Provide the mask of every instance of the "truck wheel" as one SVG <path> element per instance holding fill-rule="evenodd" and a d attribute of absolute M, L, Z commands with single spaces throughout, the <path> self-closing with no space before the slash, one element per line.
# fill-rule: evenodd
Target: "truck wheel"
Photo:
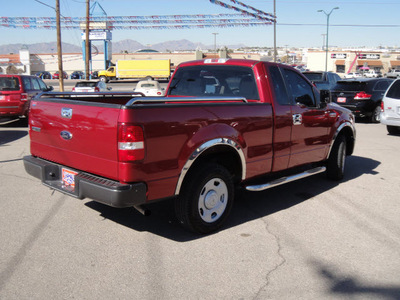
<path fill-rule="evenodd" d="M 106 76 L 100 76 L 99 79 L 101 82 L 105 82 L 106 84 L 107 80 Z"/>
<path fill-rule="evenodd" d="M 343 135 L 339 135 L 334 143 L 334 144 L 327 162 L 327 177 L 330 179 L 335 180 L 339 180 L 343 179 L 344 175 L 345 164 L 346 154 L 346 140 L 344 136 Z"/>
<path fill-rule="evenodd" d="M 231 174 L 222 166 L 213 163 L 204 165 L 195 170 L 184 184 L 182 188 L 181 193 L 175 201 L 175 209 L 177 218 L 182 225 L 188 230 L 199 233 L 209 233 L 218 230 L 227 218 L 233 205 L 234 193 L 234 188 Z"/>
<path fill-rule="evenodd" d="M 371 118 L 370 116 L 370 121 L 373 123 L 379 123 L 380 121 L 380 117 L 381 109 L 379 104 L 374 110 L 372 113 Z"/>
<path fill-rule="evenodd" d="M 400 134 L 400 127 L 387 125 L 386 128 L 387 126 L 387 130 L 390 135 L 395 135 Z"/>

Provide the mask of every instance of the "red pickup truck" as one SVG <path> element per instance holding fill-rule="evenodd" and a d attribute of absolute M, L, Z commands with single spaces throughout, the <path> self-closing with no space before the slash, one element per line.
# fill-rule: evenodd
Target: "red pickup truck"
<path fill-rule="evenodd" d="M 208 233 L 220 228 L 228 216 L 233 204 L 235 187 L 243 187 L 250 191 L 259 191 L 325 171 L 329 179 L 340 180 L 343 176 L 346 156 L 352 154 L 355 143 L 354 117 L 349 110 L 328 102 L 325 92 L 320 92 L 300 73 L 286 65 L 250 60 L 218 59 L 187 62 L 178 66 L 168 86 L 165 97 L 139 97 L 133 94 L 111 93 L 80 94 L 62 93 L 45 93 L 31 102 L 29 123 L 31 155 L 24 157 L 25 168 L 28 173 L 38 178 L 47 186 L 77 198 L 88 198 L 115 207 L 141 206 L 157 200 L 174 197 L 177 218 L 184 227 L 195 232 Z"/>

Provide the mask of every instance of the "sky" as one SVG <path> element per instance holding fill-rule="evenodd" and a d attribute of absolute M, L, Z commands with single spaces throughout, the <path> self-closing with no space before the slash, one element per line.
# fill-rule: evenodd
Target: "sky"
<path fill-rule="evenodd" d="M 323 10 L 328 14 L 335 6 L 340 8 L 332 11 L 329 20 L 329 45 L 341 47 L 373 47 L 384 46 L 397 47 L 400 43 L 400 20 L 398 16 L 400 9 L 400 0 L 343 0 L 339 1 L 323 0 L 276 0 L 277 32 L 277 47 L 321 47 L 324 42 L 324 36 L 326 32 L 327 16 L 317 10 Z M 223 45 L 242 44 L 254 47 L 273 47 L 273 25 L 266 26 L 223 28 L 146 30 L 114 30 L 112 34 L 114 42 L 126 39 L 135 40 L 144 45 L 149 45 L 174 40 L 186 39 L 192 42 L 213 45 L 215 37 L 218 48 Z M 187 15 L 204 14 L 231 14 L 237 12 L 212 3 L 208 0 L 96 0 L 109 16 Z M 1 0 L 0 17 L 55 17 L 56 0 Z M 21 43 L 27 44 L 56 41 L 56 30 L 36 29 L 13 29 L 0 26 L 0 45 Z M 59 0 L 61 14 L 66 17 L 85 17 L 85 0 Z M 268 13 L 273 13 L 274 0 L 239 0 L 246 4 Z M 81 34 L 79 30 L 62 30 L 62 41 L 81 46 Z M 234 4 L 229 0 L 219 0 L 225 3 L 246 9 Z"/>

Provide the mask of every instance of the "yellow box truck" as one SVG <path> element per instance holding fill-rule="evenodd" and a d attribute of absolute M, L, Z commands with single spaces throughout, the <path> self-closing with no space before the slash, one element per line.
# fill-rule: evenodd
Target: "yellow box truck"
<path fill-rule="evenodd" d="M 117 60 L 116 65 L 110 67 L 106 70 L 98 72 L 99 79 L 104 82 L 108 82 L 109 80 L 122 79 L 142 79 L 146 78 L 159 79 L 169 79 L 171 74 L 171 64 L 169 59 L 164 59 L 160 60 Z"/>

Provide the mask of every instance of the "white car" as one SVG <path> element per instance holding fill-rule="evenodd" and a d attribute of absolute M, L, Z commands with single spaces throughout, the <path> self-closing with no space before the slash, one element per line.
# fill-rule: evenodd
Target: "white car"
<path fill-rule="evenodd" d="M 385 75 L 388 78 L 400 78 L 400 69 L 394 69 L 392 70 Z"/>
<path fill-rule="evenodd" d="M 360 78 L 362 77 L 361 73 L 357 72 L 350 72 L 346 74 L 345 73 L 344 78 Z"/>
<path fill-rule="evenodd" d="M 387 130 L 389 134 L 400 134 L 400 79 L 393 82 L 388 89 L 385 94 L 382 100 L 381 105 L 381 113 L 380 120 L 381 124 L 387 125 Z"/>
<path fill-rule="evenodd" d="M 134 88 L 134 92 L 140 92 L 144 94 L 146 96 L 164 96 L 164 90 L 160 85 L 158 81 L 152 80 L 144 80 L 138 82 L 135 89 Z"/>
<path fill-rule="evenodd" d="M 101 81 L 80 81 L 76 83 L 75 87 L 73 87 L 72 91 L 75 92 L 103 92 L 111 90 L 111 88 L 108 88 L 106 84 L 107 83 L 105 83 Z"/>

